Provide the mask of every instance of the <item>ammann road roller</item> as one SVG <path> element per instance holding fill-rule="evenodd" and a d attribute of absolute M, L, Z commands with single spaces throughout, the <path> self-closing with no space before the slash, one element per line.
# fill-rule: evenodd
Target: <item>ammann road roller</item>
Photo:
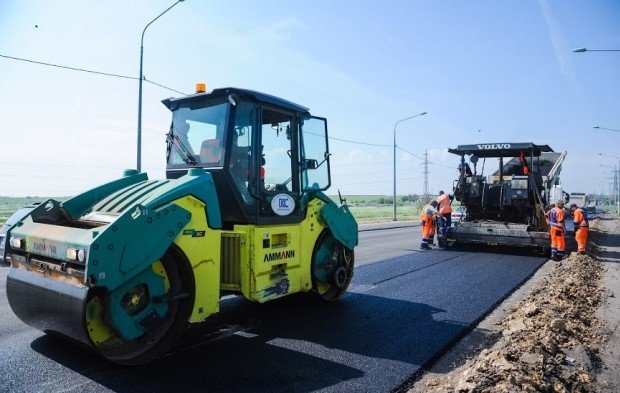
<path fill-rule="evenodd" d="M 141 364 L 164 355 L 190 323 L 200 322 L 218 312 L 221 296 L 234 293 L 261 304 L 297 292 L 311 292 L 328 301 L 338 299 L 347 289 L 354 270 L 354 248 L 358 242 L 357 223 L 344 202 L 334 203 L 324 192 L 330 185 L 330 160 L 326 119 L 312 116 L 306 107 L 263 93 L 237 88 L 225 88 L 162 101 L 173 115 L 166 141 L 166 180 L 150 180 L 146 174 L 127 169 L 122 177 L 62 202 L 48 199 L 8 230 L 6 253 L 12 265 L 7 280 L 7 296 L 12 310 L 25 323 L 42 331 L 58 333 L 84 343 L 112 362 L 128 365 Z"/>

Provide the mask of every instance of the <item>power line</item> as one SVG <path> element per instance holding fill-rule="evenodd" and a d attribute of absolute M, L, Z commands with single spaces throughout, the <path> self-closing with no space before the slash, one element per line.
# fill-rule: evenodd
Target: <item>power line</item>
<path fill-rule="evenodd" d="M 344 142 L 352 143 L 356 144 L 373 146 L 384 147 L 392 147 L 392 145 L 382 144 L 369 143 L 356 141 L 349 140 L 333 137 L 329 137 L 327 138 L 332 139 Z"/>
<path fill-rule="evenodd" d="M 406 153 L 414 157 L 423 161 L 427 161 L 425 159 L 408 151 L 404 149 L 399 146 L 397 146 L 397 148 Z M 452 169 L 452 167 L 447 165 L 442 164 L 428 160 L 428 163 L 431 164 L 440 166 Z"/>
<path fill-rule="evenodd" d="M 0 54 L 0 57 L 8 59 L 30 63 L 40 65 L 75 71 L 88 73 L 118 78 L 136 80 L 140 79 L 137 77 L 131 76 L 105 72 L 86 69 L 50 63 L 28 59 L 16 57 Z M 143 80 L 154 85 L 182 95 L 187 95 L 187 94 L 147 79 L 145 76 Z"/>
<path fill-rule="evenodd" d="M 339 138 L 328 136 L 328 139 L 336 140 L 338 141 L 356 144 L 373 146 L 384 147 L 392 147 L 392 145 L 382 144 L 369 143 L 350 140 Z M 309 134 L 321 137 L 324 137 L 324 135 L 313 133 L 308 131 L 304 131 L 304 134 Z"/>
<path fill-rule="evenodd" d="M 331 139 L 349 143 L 364 145 L 384 147 L 392 147 L 394 145 L 369 143 L 356 141 L 333 137 L 328 137 L 328 139 Z M 420 160 L 427 162 L 430 164 L 441 166 L 448 168 L 453 169 L 453 167 L 435 162 L 428 160 L 410 152 L 404 149 L 397 145 L 396 147 L 402 151 Z M 323 135 L 315 134 L 310 132 L 306 132 L 306 133 L 318 136 L 322 136 Z"/>
<path fill-rule="evenodd" d="M 156 82 L 150 80 L 145 77 L 143 77 L 143 80 L 146 82 L 154 85 L 168 90 L 182 95 L 188 95 L 188 94 L 171 88 L 167 87 Z M 133 79 L 137 79 L 139 78 L 135 78 Z"/>

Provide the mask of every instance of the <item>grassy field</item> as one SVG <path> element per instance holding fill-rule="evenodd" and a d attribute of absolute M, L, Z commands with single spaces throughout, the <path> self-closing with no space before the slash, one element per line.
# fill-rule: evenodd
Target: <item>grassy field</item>
<path fill-rule="evenodd" d="M 346 199 L 352 213 L 357 219 L 362 222 L 383 221 L 391 219 L 393 215 L 392 197 L 381 195 L 348 195 L 342 197 Z M 0 196 L 0 224 L 4 222 L 11 214 L 21 207 L 38 202 L 42 202 L 51 198 L 49 197 L 4 197 Z M 422 202 L 412 202 L 409 197 L 404 203 L 401 196 L 398 197 L 397 216 L 398 220 L 416 220 L 419 218 L 420 210 L 424 203 Z M 336 203 L 340 203 L 337 195 L 330 196 Z M 64 200 L 68 197 L 52 198 L 58 200 Z"/>
<path fill-rule="evenodd" d="M 392 196 L 376 195 L 349 195 L 344 197 L 349 207 L 351 212 L 359 222 L 374 222 L 391 220 L 393 216 Z M 420 201 L 416 196 L 397 196 L 397 220 L 415 220 L 419 219 L 421 208 L 429 201 Z M 339 203 L 338 195 L 330 196 L 335 202 Z"/>

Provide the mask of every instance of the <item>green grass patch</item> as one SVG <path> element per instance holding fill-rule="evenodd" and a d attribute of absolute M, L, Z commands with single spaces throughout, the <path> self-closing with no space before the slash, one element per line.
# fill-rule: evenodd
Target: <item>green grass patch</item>
<path fill-rule="evenodd" d="M 393 216 L 393 207 L 390 205 L 383 205 L 371 206 L 365 205 L 367 206 L 349 206 L 350 210 L 354 217 L 359 221 L 367 221 L 365 222 L 392 220 Z M 405 205 L 401 206 L 397 206 L 397 220 L 415 220 L 420 218 L 420 208 L 414 205 Z"/>

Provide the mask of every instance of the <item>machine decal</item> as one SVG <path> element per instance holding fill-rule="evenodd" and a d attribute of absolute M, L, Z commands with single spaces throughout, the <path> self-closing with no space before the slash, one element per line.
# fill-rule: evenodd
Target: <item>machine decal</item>
<path fill-rule="evenodd" d="M 265 253 L 264 262 L 274 261 L 277 260 L 293 258 L 295 257 L 295 250 L 287 250 L 285 251 L 277 252 L 266 254 Z"/>
<path fill-rule="evenodd" d="M 484 150 L 501 149 L 509 149 L 511 148 L 511 144 L 506 143 L 504 144 L 479 144 L 477 145 L 478 149 Z"/>
<path fill-rule="evenodd" d="M 48 243 L 33 242 L 33 247 L 34 251 L 37 251 L 46 254 L 56 255 L 57 251 L 57 247 L 54 245 L 46 244 Z"/>
<path fill-rule="evenodd" d="M 288 277 L 284 277 L 272 285 L 268 287 L 263 290 L 263 297 L 266 297 L 282 295 L 287 293 L 290 287 L 290 283 Z"/>
<path fill-rule="evenodd" d="M 271 205 L 272 209 L 277 215 L 281 216 L 285 216 L 290 214 L 294 211 L 295 207 L 295 202 L 293 198 L 287 194 L 282 193 L 277 195 L 272 198 Z"/>
<path fill-rule="evenodd" d="M 184 236 L 200 237 L 204 237 L 206 232 L 205 230 L 198 230 L 190 229 L 186 229 L 182 231 Z"/>

